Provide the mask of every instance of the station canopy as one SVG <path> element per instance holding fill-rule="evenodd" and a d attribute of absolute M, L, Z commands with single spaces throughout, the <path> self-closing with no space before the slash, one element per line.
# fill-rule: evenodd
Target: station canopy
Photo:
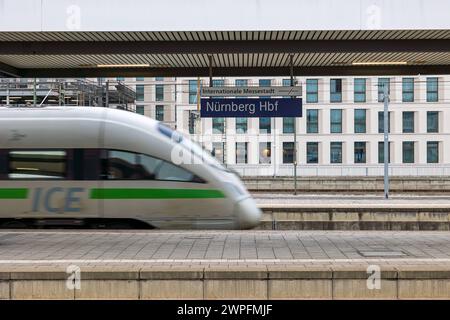
<path fill-rule="evenodd" d="M 27 77 L 74 77 L 151 76 L 180 77 L 213 76 L 284 76 L 290 74 L 291 62 L 295 76 L 445 74 L 450 74 L 450 2 L 446 0 L 253 0 L 168 0 L 164 1 L 124 0 L 1 0 L 0 5 L 0 76 Z"/>

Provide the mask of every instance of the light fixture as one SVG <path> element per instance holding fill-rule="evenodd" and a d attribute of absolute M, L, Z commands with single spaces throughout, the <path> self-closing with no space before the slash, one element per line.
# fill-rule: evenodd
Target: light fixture
<path fill-rule="evenodd" d="M 150 67 L 150 64 L 97 64 L 96 67 L 101 68 L 129 68 L 138 67 L 136 68 L 143 67 Z"/>
<path fill-rule="evenodd" d="M 405 61 L 382 61 L 378 62 L 372 61 L 374 62 L 352 62 L 352 65 L 373 65 L 405 65 L 408 63 Z"/>

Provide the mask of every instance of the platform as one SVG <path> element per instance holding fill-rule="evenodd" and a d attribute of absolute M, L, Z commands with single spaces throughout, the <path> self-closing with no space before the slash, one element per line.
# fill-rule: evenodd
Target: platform
<path fill-rule="evenodd" d="M 259 299 L 425 299 L 431 298 L 450 299 L 450 232 L 439 232 L 317 231 L 114 231 L 66 230 L 26 231 L 2 230 L 0 234 L 0 298 L 5 299 Z M 66 285 L 73 269 L 80 268 L 80 290 Z M 368 278 L 374 270 L 380 270 L 380 289 L 368 286 Z"/>
<path fill-rule="evenodd" d="M 259 206 L 263 211 L 262 224 L 257 228 L 269 230 L 450 230 L 450 197 L 436 194 L 399 194 L 393 195 L 387 200 L 380 194 L 369 194 L 334 193 L 324 194 L 306 193 L 295 195 L 291 193 L 253 193 Z"/>

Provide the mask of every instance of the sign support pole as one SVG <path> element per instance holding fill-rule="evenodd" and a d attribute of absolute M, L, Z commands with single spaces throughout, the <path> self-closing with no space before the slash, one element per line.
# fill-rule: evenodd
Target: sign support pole
<path fill-rule="evenodd" d="M 388 108 L 389 100 L 388 87 L 387 83 L 384 83 L 384 198 L 387 199 L 389 198 L 389 142 L 389 117 Z"/>
<path fill-rule="evenodd" d="M 297 123 L 296 125 L 297 119 L 298 118 L 294 117 L 294 155 L 293 159 L 294 169 L 294 195 L 297 195 Z M 291 53 L 290 58 L 290 84 L 292 88 L 294 85 L 294 79 L 293 60 L 293 56 Z"/>

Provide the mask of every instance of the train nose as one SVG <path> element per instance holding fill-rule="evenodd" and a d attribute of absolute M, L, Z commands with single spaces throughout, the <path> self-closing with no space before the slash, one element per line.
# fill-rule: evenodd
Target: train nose
<path fill-rule="evenodd" d="M 258 207 L 255 201 L 251 198 L 247 198 L 236 203 L 235 207 L 235 211 L 238 221 L 239 228 L 243 229 L 247 229 L 255 227 L 260 223 L 262 215 L 261 211 Z"/>

